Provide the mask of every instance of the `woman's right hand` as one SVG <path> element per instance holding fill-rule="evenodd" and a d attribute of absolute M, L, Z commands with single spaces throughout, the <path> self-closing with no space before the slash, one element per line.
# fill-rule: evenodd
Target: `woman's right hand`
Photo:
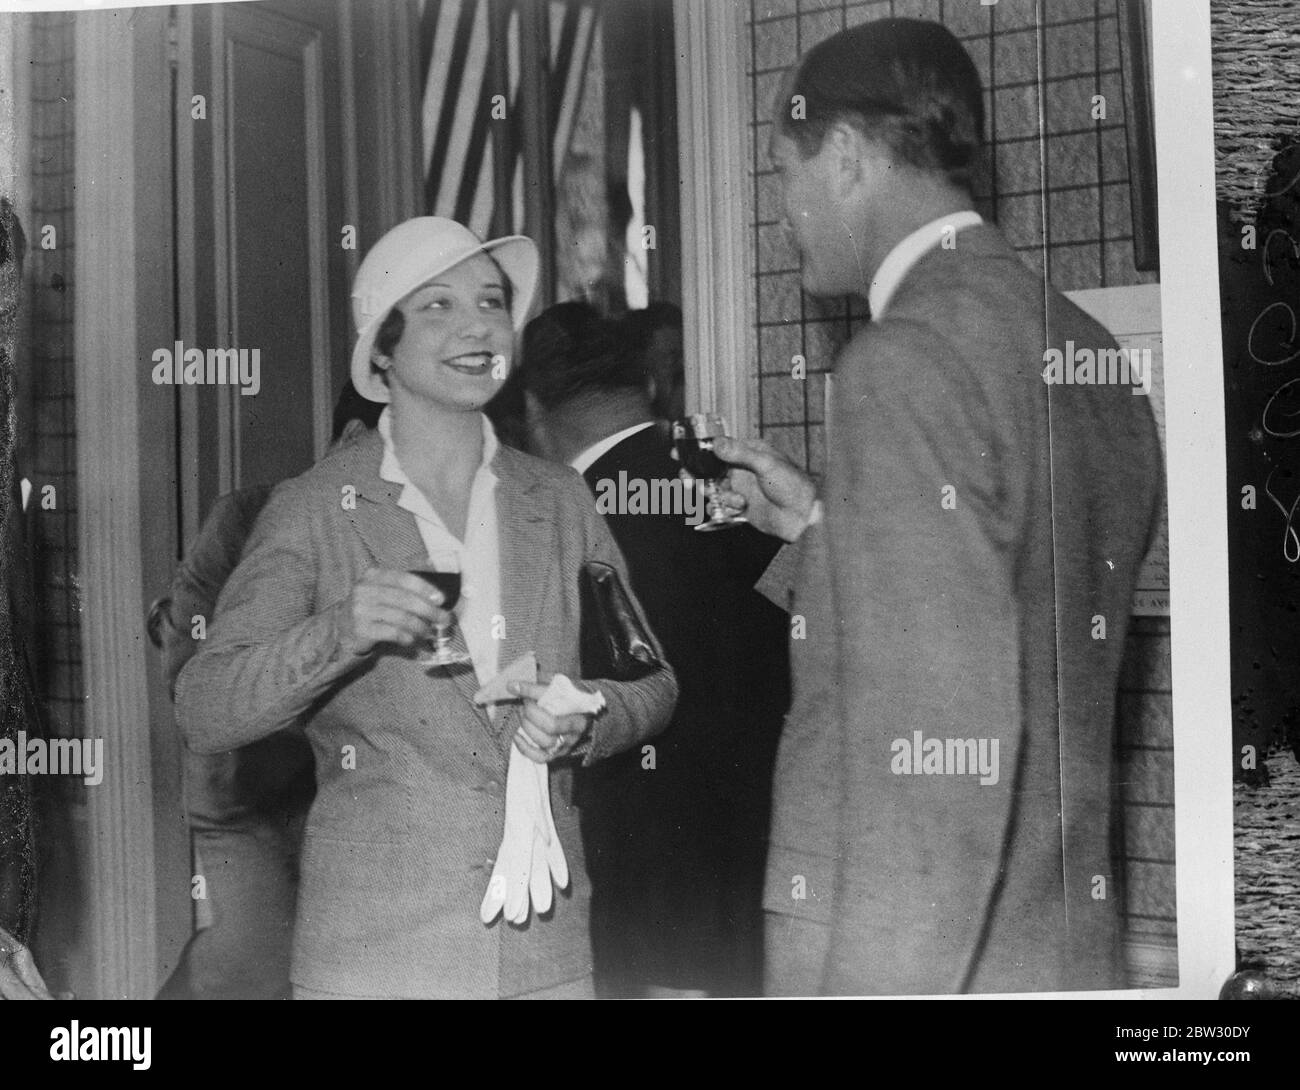
<path fill-rule="evenodd" d="M 344 647 L 354 655 L 366 655 L 380 643 L 408 647 L 428 638 L 436 625 L 450 623 L 453 614 L 440 608 L 441 594 L 422 579 L 406 571 L 372 568 L 366 571 L 354 586 L 348 597 L 335 608 L 339 610 L 341 638 Z"/>

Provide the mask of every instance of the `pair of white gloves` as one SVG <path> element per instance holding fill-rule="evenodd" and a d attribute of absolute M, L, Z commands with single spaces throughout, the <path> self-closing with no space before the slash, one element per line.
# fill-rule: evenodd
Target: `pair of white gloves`
<path fill-rule="evenodd" d="M 531 905 L 539 914 L 548 911 L 553 903 L 552 884 L 563 890 L 570 884 L 567 862 L 554 823 L 550 802 L 548 765 L 533 762 L 511 744 L 506 784 L 503 836 L 480 910 L 481 922 L 489 924 L 503 911 L 506 921 L 521 925 L 527 921 Z M 604 705 L 603 694 L 579 691 L 565 675 L 555 675 L 537 705 L 553 716 L 597 713 Z"/>

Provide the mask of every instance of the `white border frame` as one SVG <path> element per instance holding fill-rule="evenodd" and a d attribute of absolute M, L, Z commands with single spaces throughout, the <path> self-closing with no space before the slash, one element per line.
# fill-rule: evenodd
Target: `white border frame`
<path fill-rule="evenodd" d="M 1215 195 L 1210 0 L 1153 3 L 1153 67 L 1160 238 L 1167 439 L 1170 556 L 1179 988 L 1152 994 L 1214 999 L 1235 969 L 1231 702 L 1223 371 Z"/>
<path fill-rule="evenodd" d="M 1168 423 L 1177 873 L 1180 984 L 1178 988 L 1080 994 L 1093 997 L 1213 997 L 1234 969 L 1232 765 L 1225 489 L 1226 481 L 1216 233 L 1209 1 L 1153 4 L 1153 55 Z M 113 302 L 79 292 L 77 368 L 81 526 L 87 646 L 110 647 L 121 657 L 87 657 L 87 733 L 125 742 L 148 723 L 138 605 L 140 540 L 135 391 L 108 364 L 135 365 L 134 307 L 122 303 L 135 277 L 134 240 L 112 225 L 134 222 L 120 195 L 90 192 L 78 212 L 78 233 L 77 282 L 116 284 Z M 750 298 L 746 187 L 751 183 L 746 156 L 742 59 L 735 50 L 744 16 L 740 4 L 675 0 L 678 35 L 678 88 L 682 141 L 682 221 L 697 226 L 683 251 L 686 345 L 700 347 L 692 361 L 697 405 L 707 398 L 744 431 L 750 422 L 750 313 L 736 298 Z M 128 866 L 95 871 L 91 905 L 104 995 L 150 988 L 155 955 L 152 869 L 130 862 L 152 859 L 152 817 L 139 786 L 151 777 L 147 756 L 137 744 L 122 751 L 137 758 L 111 765 L 104 787 L 92 797 L 92 834 L 104 853 Z M 129 175 L 134 167 L 114 104 L 130 98 L 133 68 L 128 48 L 120 67 L 102 62 L 78 71 L 79 89 L 105 92 L 77 95 L 78 133 L 101 134 L 95 148 L 79 140 L 78 161 L 93 153 L 115 158 Z M 79 6 L 38 0 L 25 11 Z M 707 162 L 693 159 L 693 147 L 711 148 Z"/>

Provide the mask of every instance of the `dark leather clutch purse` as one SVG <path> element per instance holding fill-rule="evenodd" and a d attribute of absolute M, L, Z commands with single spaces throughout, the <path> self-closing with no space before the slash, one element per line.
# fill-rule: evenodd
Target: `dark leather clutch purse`
<path fill-rule="evenodd" d="M 588 561 L 582 566 L 580 581 L 582 674 L 584 678 L 602 678 L 620 681 L 638 680 L 663 665 L 656 651 L 649 632 L 633 608 L 630 597 L 616 569 L 600 561 Z"/>

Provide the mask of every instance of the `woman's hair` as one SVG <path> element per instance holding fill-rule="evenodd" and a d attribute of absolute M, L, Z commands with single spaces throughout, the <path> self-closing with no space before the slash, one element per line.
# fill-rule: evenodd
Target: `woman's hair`
<path fill-rule="evenodd" d="M 393 306 L 385 317 L 377 332 L 374 347 L 377 352 L 384 356 L 390 356 L 400 341 L 405 329 L 405 318 L 399 307 Z M 505 297 L 505 305 L 508 312 L 513 309 L 514 287 L 510 279 L 490 255 L 486 255 L 500 273 Z M 372 373 L 384 375 L 384 369 L 377 366 L 372 359 L 371 364 Z"/>
<path fill-rule="evenodd" d="M 886 145 L 898 160 L 921 170 L 940 172 L 952 183 L 969 190 L 972 170 L 983 142 L 984 108 L 982 85 L 973 61 L 957 39 L 941 24 L 911 19 L 882 19 L 845 30 L 818 44 L 801 59 L 790 85 L 791 103 L 781 103 L 780 130 L 797 144 L 804 158 L 816 154 L 831 126 L 842 121 L 853 125 L 865 135 Z"/>
<path fill-rule="evenodd" d="M 359 420 L 368 429 L 374 429 L 385 405 L 360 396 L 350 378 L 344 384 L 335 403 L 332 418 L 332 442 L 338 442 L 348 424 L 353 420 Z"/>

